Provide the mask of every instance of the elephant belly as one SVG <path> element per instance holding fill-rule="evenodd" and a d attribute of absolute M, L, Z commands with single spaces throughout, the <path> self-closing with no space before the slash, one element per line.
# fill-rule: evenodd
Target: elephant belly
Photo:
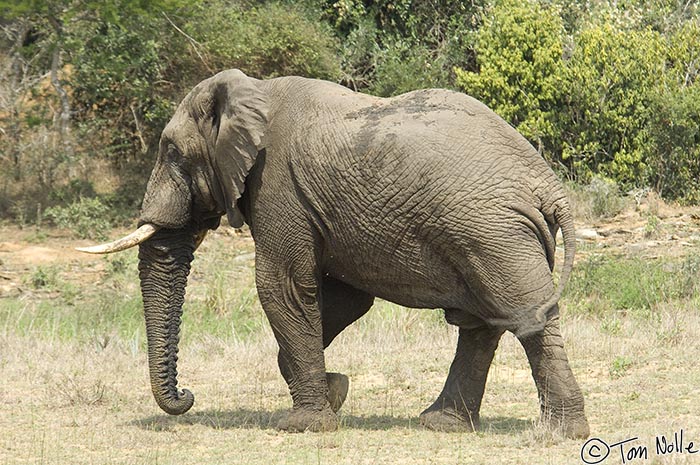
<path fill-rule="evenodd" d="M 447 260 L 418 243 L 403 245 L 397 248 L 373 247 L 365 242 L 341 247 L 332 248 L 341 252 L 327 252 L 325 259 L 325 272 L 337 279 L 347 283 L 370 294 L 406 307 L 419 308 L 462 308 L 469 307 L 470 294 L 463 277 Z"/>

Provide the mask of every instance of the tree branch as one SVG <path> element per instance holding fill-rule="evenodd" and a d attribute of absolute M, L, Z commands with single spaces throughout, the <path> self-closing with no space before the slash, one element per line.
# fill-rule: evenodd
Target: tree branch
<path fill-rule="evenodd" d="M 202 55 L 199 50 L 199 48 L 202 45 L 182 30 L 169 18 L 165 12 L 161 12 L 165 18 L 173 27 L 173 28 L 187 39 L 195 52 L 207 70 L 211 74 L 215 73 L 211 68 Z"/>

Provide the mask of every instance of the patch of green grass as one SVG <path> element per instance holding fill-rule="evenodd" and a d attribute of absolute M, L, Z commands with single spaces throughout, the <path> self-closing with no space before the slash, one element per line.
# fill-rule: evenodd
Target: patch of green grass
<path fill-rule="evenodd" d="M 694 255 L 684 258 L 646 259 L 592 255 L 574 268 L 564 296 L 569 311 L 580 314 L 589 314 L 601 317 L 616 312 L 621 312 L 643 317 L 651 317 L 656 311 L 659 305 L 676 301 L 685 302 L 698 298 L 698 283 L 700 279 L 700 257 Z M 609 321 L 609 330 L 614 330 L 614 323 Z"/>
<path fill-rule="evenodd" d="M 36 267 L 25 275 L 22 280 L 29 292 L 18 298 L 0 299 L 0 329 L 22 335 L 62 341 L 72 340 L 103 345 L 116 338 L 136 346 L 136 350 L 145 347 L 145 328 L 137 265 L 138 259 L 135 252 L 105 256 L 102 271 L 97 282 L 67 281 L 73 271 L 70 265 Z M 184 309 L 182 329 L 185 344 L 202 338 L 243 339 L 258 332 L 267 322 L 258 302 L 254 282 L 254 271 L 246 266 L 229 272 L 208 262 L 202 276 L 190 277 Z"/>
<path fill-rule="evenodd" d="M 59 282 L 58 277 L 58 270 L 54 267 L 44 267 L 40 266 L 35 268 L 31 274 L 24 277 L 24 283 L 34 289 L 49 289 L 56 288 Z"/>
<path fill-rule="evenodd" d="M 102 291 L 93 296 L 70 302 L 60 295 L 52 299 L 30 300 L 25 301 L 6 299 L 0 302 L 0 327 L 5 329 L 5 333 L 10 332 L 24 336 L 32 336 L 44 339 L 73 340 L 80 342 L 93 341 L 97 338 L 104 338 L 111 334 L 117 334 L 124 340 L 129 340 L 139 331 L 144 322 L 139 297 L 128 295 L 124 295 L 114 291 Z"/>
<path fill-rule="evenodd" d="M 614 379 L 624 376 L 629 369 L 634 363 L 628 358 L 623 356 L 617 356 L 612 362 L 609 371 L 610 377 Z"/>
<path fill-rule="evenodd" d="M 620 319 L 615 316 L 611 317 L 606 317 L 601 320 L 601 328 L 602 332 L 608 334 L 612 336 L 618 335 L 621 331 L 622 327 L 622 323 Z"/>
<path fill-rule="evenodd" d="M 257 298 L 257 293 L 254 286 L 243 288 L 231 288 L 228 280 L 224 280 L 216 277 L 206 284 L 206 297 L 202 300 L 192 300 L 184 305 L 183 324 L 197 335 L 204 335 L 224 339 L 232 338 L 243 339 L 257 332 L 266 324 L 266 320 Z"/>
<path fill-rule="evenodd" d="M 38 244 L 46 242 L 48 238 L 48 236 L 44 231 L 37 229 L 35 232 L 26 238 L 26 241 L 33 244 Z"/>

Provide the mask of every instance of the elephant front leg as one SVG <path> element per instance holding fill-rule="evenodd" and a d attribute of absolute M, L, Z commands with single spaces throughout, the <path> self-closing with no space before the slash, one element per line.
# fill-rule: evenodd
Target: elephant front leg
<path fill-rule="evenodd" d="M 347 396 L 349 388 L 349 380 L 347 376 L 341 373 L 334 373 L 330 372 L 325 374 L 328 388 L 327 398 L 333 412 L 338 412 L 342 406 Z M 288 361 L 284 357 L 281 350 L 278 354 L 278 364 L 280 371 L 288 386 L 292 384 L 292 376 Z"/>
<path fill-rule="evenodd" d="M 488 372 L 501 336 L 504 331 L 500 329 L 483 326 L 475 329 L 460 329 L 457 349 L 444 388 L 434 403 L 420 415 L 420 423 L 430 429 L 440 431 L 473 431 L 479 428 L 479 412 Z"/>
<path fill-rule="evenodd" d="M 373 304 L 374 297 L 330 276 L 324 276 L 322 280 L 320 301 L 321 305 L 323 340 L 324 349 L 329 346 L 336 336 L 348 326 L 365 314 Z M 349 389 L 349 380 L 346 375 L 339 373 L 325 373 L 328 385 L 328 399 L 333 412 L 338 412 L 345 400 Z M 291 384 L 292 376 L 288 361 L 283 357 L 282 352 L 278 353 L 278 362 L 280 370 L 287 383 Z"/>
<path fill-rule="evenodd" d="M 532 372 L 539 394 L 542 421 L 556 429 L 560 429 L 565 436 L 571 438 L 586 438 L 589 434 L 589 426 L 584 411 L 584 401 L 583 396 L 572 372 L 564 349 L 564 345 L 559 326 L 559 319 L 558 315 L 547 321 L 544 330 L 524 337 L 519 337 L 521 343 L 525 349 L 531 366 Z"/>
<path fill-rule="evenodd" d="M 310 431 L 332 431 L 337 429 L 338 420 L 328 401 L 328 386 L 325 367 L 320 307 L 318 300 L 318 282 L 314 270 L 296 265 L 282 266 L 282 274 L 278 265 L 271 271 L 267 261 L 258 259 L 256 275 L 259 297 L 279 346 L 279 358 L 281 371 L 288 385 L 293 402 L 293 407 L 278 424 L 279 429 L 295 432 Z"/>

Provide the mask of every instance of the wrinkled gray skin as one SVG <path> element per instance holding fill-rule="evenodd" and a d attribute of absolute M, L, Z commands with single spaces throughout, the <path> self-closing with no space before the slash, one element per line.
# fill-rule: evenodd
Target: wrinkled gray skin
<path fill-rule="evenodd" d="M 180 319 L 188 272 L 196 245 L 206 230 L 216 228 L 224 213 L 235 228 L 247 223 L 255 240 L 257 293 L 279 344 L 279 365 L 293 398 L 293 408 L 280 423 L 280 428 L 293 431 L 336 429 L 337 413 L 348 387 L 345 376 L 325 373 L 324 350 L 343 329 L 368 311 L 376 296 L 408 307 L 443 308 L 448 322 L 460 327 L 456 354 L 443 389 L 436 401 L 421 414 L 421 423 L 436 430 L 471 430 L 479 425 L 479 409 L 490 364 L 502 333 L 512 331 L 525 347 L 539 395 L 542 419 L 570 437 L 585 437 L 589 433 L 582 394 L 569 367 L 559 326 L 557 301 L 572 266 L 574 246 L 572 218 L 564 192 L 553 172 L 522 136 L 482 104 L 466 95 L 443 90 L 421 90 L 386 100 L 360 94 L 329 82 L 293 77 L 258 81 L 232 69 L 199 83 L 183 101 L 161 136 L 160 152 L 145 195 L 140 223 L 152 223 L 164 228 L 140 246 L 140 276 L 146 316 L 150 373 L 154 396 L 163 410 L 174 415 L 186 412 L 194 402 L 191 392 L 177 389 L 176 368 Z M 560 287 L 553 286 L 555 232 L 562 227 L 566 252 Z"/>

